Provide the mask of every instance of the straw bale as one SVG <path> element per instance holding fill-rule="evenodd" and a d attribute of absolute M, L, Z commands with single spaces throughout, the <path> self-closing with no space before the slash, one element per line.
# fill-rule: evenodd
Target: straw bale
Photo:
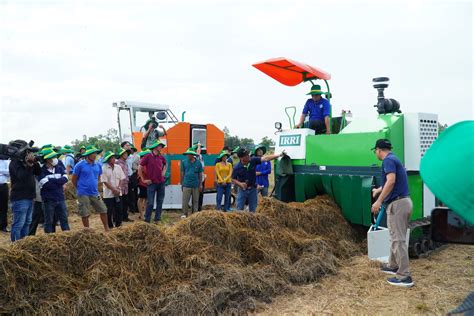
<path fill-rule="evenodd" d="M 288 291 L 291 285 L 316 281 L 328 274 L 335 274 L 341 259 L 358 253 L 359 246 L 352 241 L 352 231 L 333 202 L 323 197 L 310 202 L 285 204 L 271 199 L 264 199 L 256 214 L 241 212 L 228 213 L 212 211 L 199 212 L 169 227 L 138 223 L 101 233 L 90 229 L 29 237 L 0 250 L 0 313 L 31 314 L 168 314 L 172 315 L 229 313 L 240 314 L 255 310 L 259 303 L 271 301 L 274 296 Z"/>

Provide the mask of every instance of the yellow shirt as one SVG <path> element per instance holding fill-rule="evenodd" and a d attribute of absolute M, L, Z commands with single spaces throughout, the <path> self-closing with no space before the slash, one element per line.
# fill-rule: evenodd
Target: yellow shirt
<path fill-rule="evenodd" d="M 232 170 L 232 166 L 231 164 L 226 162 L 225 165 L 220 162 L 216 164 L 215 168 L 218 181 L 218 183 L 231 183 Z"/>

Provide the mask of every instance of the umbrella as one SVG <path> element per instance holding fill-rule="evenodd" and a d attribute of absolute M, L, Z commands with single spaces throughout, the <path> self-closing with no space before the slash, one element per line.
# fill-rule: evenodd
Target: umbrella
<path fill-rule="evenodd" d="M 321 69 L 307 65 L 307 64 L 294 61 L 288 58 L 281 57 L 279 58 L 270 59 L 259 63 L 253 64 L 253 66 L 274 79 L 287 86 L 295 86 L 302 82 L 319 79 L 328 80 L 332 77 L 330 74 Z"/>

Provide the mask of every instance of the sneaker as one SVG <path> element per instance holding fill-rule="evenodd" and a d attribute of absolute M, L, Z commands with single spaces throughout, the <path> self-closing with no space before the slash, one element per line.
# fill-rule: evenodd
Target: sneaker
<path fill-rule="evenodd" d="M 396 277 L 387 279 L 387 282 L 392 285 L 403 287 L 411 287 L 415 284 L 414 283 L 411 277 L 409 276 L 401 279 L 400 279 Z"/>
<path fill-rule="evenodd" d="M 383 265 L 382 265 L 380 269 L 380 271 L 388 274 L 395 275 L 398 270 L 398 268 L 391 268 L 387 266 Z"/>

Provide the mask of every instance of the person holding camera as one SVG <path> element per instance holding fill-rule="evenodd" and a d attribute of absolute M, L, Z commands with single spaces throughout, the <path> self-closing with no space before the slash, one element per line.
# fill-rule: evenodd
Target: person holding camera
<path fill-rule="evenodd" d="M 145 124 L 144 126 L 145 132 L 143 136 L 141 147 L 142 150 L 149 147 L 159 140 L 160 137 L 165 136 L 166 136 L 167 133 L 165 127 L 157 122 L 154 118 L 150 118 Z M 158 130 L 161 129 L 162 131 Z"/>
<path fill-rule="evenodd" d="M 33 201 L 36 194 L 36 187 L 35 176 L 40 176 L 41 170 L 39 163 L 36 160 L 33 152 L 27 150 L 24 159 L 13 159 L 10 163 L 9 170 L 11 181 L 11 187 L 10 198 L 13 216 L 13 221 L 11 229 L 11 241 L 13 242 L 23 238 L 28 235 L 30 225 L 32 218 Z"/>
<path fill-rule="evenodd" d="M 45 233 L 52 233 L 55 231 L 54 227 L 58 218 L 59 220 L 62 231 L 70 230 L 68 222 L 68 213 L 65 201 L 64 190 L 63 186 L 69 181 L 63 164 L 59 164 L 58 158 L 61 154 L 51 149 L 44 151 L 44 163 L 41 169 L 41 173 L 38 179 L 41 196 L 44 206 L 44 229 Z"/>

